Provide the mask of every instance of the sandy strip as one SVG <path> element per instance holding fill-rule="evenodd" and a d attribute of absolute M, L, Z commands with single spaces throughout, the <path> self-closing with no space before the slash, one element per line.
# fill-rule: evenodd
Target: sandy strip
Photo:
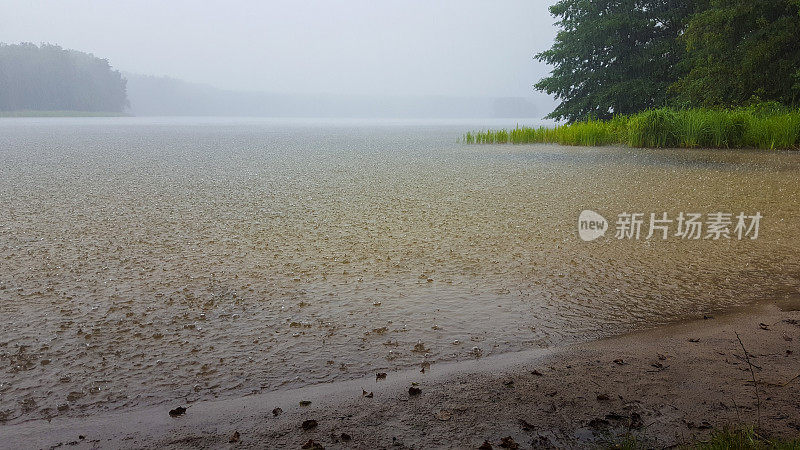
<path fill-rule="evenodd" d="M 389 373 L 385 380 L 376 380 L 376 375 L 350 381 L 233 399 L 192 404 L 183 416 L 172 418 L 167 411 L 176 405 L 92 417 L 56 419 L 0 427 L 4 448 L 96 447 L 113 448 L 169 447 L 174 448 L 299 448 L 316 443 L 327 448 L 442 447 L 475 448 L 487 441 L 498 449 L 502 438 L 510 437 L 522 448 L 549 446 L 580 447 L 629 433 L 651 446 L 668 447 L 704 438 L 712 429 L 741 423 L 756 424 L 774 436 L 800 437 L 800 377 L 800 322 L 800 313 L 768 304 L 729 315 L 673 325 L 552 351 L 526 352 L 453 364 L 432 365 L 424 374 L 418 369 Z M 737 331 L 753 365 L 757 386 L 736 335 Z M 420 395 L 408 395 L 413 383 L 419 383 Z M 311 401 L 309 406 L 300 406 L 300 401 Z"/>

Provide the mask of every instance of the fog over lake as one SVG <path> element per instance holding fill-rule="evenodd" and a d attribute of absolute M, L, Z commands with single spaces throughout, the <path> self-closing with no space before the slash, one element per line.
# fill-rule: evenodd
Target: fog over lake
<path fill-rule="evenodd" d="M 551 69 L 532 58 L 550 46 L 555 35 L 554 20 L 546 8 L 554 1 L 506 1 L 492 5 L 476 0 L 455 2 L 399 1 L 298 2 L 249 0 L 190 2 L 129 1 L 115 2 L 13 0 L 0 3 L 0 43 L 47 42 L 92 53 L 106 59 L 129 78 L 130 110 L 134 115 L 235 115 L 325 117 L 543 117 L 556 106 L 552 98 L 533 89 L 533 84 Z"/>

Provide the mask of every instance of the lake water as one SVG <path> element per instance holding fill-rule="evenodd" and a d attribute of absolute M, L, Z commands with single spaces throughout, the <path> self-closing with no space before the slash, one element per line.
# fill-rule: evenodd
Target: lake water
<path fill-rule="evenodd" d="M 13 119 L 0 121 L 0 419 L 5 422 L 238 395 L 353 377 L 366 373 L 571 343 L 728 309 L 765 299 L 792 300 L 800 297 L 800 154 L 781 152 L 577 148 L 548 145 L 470 146 L 457 143 L 463 131 L 515 122 L 476 123 L 99 118 L 95 119 Z M 645 240 L 650 213 L 719 212 L 763 214 L 757 240 Z M 583 209 L 594 209 L 612 222 L 606 237 L 586 244 L 577 235 L 577 217 Z M 614 221 L 620 212 L 646 213 L 641 240 L 614 240 Z"/>

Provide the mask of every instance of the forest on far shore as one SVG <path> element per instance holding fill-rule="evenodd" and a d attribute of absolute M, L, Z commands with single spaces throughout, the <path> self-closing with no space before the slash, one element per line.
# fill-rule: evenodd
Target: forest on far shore
<path fill-rule="evenodd" d="M 0 43 L 0 111 L 64 111 L 121 112 L 129 105 L 126 90 L 126 79 L 117 71 L 112 69 L 108 61 L 83 52 L 64 49 L 57 45 L 47 44 L 36 45 L 32 43 L 10 44 Z"/>

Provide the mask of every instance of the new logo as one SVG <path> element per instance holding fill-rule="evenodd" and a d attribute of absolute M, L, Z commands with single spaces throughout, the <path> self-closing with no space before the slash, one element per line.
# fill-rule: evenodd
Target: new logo
<path fill-rule="evenodd" d="M 605 218 L 598 213 L 590 210 L 585 210 L 581 212 L 578 221 L 578 230 L 580 238 L 584 241 L 592 241 L 604 236 L 608 228 L 608 223 Z"/>

